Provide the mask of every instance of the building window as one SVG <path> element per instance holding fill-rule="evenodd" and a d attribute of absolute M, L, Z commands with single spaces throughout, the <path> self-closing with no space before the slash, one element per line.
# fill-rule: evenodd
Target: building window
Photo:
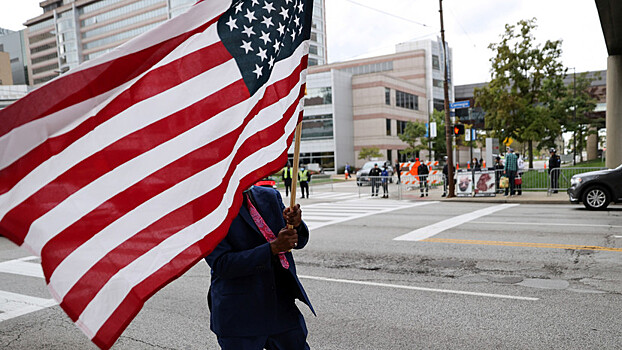
<path fill-rule="evenodd" d="M 444 81 L 439 79 L 433 79 L 433 85 L 434 87 L 443 88 L 444 86 Z"/>
<path fill-rule="evenodd" d="M 321 88 L 313 88 L 307 89 L 307 95 L 305 96 L 304 105 L 306 106 L 323 105 L 332 104 L 332 87 L 323 87 Z"/>
<path fill-rule="evenodd" d="M 33 69 L 33 75 L 35 75 L 44 72 L 56 69 L 58 69 L 58 63 L 52 63 L 54 64 L 44 66 L 39 68 Z"/>
<path fill-rule="evenodd" d="M 299 163 L 304 164 L 315 163 L 320 165 L 323 170 L 331 171 L 335 170 L 334 152 L 314 152 L 310 153 L 300 153 Z M 293 163 L 293 154 L 289 154 L 288 156 L 290 163 Z"/>
<path fill-rule="evenodd" d="M 318 55 L 318 47 L 315 45 L 310 45 L 309 48 L 309 53 L 312 54 Z"/>
<path fill-rule="evenodd" d="M 57 53 L 56 52 L 52 52 L 54 53 L 50 54 L 35 58 L 32 59 L 32 63 L 33 65 L 36 64 L 50 60 L 58 57 Z"/>
<path fill-rule="evenodd" d="M 391 105 L 391 97 L 390 88 L 385 88 L 385 104 L 387 105 Z"/>
<path fill-rule="evenodd" d="M 434 109 L 440 111 L 444 111 L 444 100 L 438 99 L 434 99 L 433 101 Z"/>
<path fill-rule="evenodd" d="M 405 130 L 407 123 L 406 121 L 399 121 L 398 119 L 397 124 L 397 131 L 398 135 L 403 134 Z"/>
<path fill-rule="evenodd" d="M 301 138 L 302 140 L 323 139 L 329 139 L 333 137 L 333 118 L 332 114 L 325 115 L 305 116 L 304 115 L 302 123 L 302 131 Z"/>
<path fill-rule="evenodd" d="M 414 110 L 418 110 L 418 96 L 408 93 L 396 90 L 396 106 L 403 108 L 411 109 Z"/>
<path fill-rule="evenodd" d="M 393 61 L 388 61 L 384 62 L 376 63 L 365 65 L 345 68 L 340 70 L 351 73 L 354 75 L 367 74 L 393 70 Z"/>
<path fill-rule="evenodd" d="M 391 121 L 390 119 L 386 119 L 386 135 L 389 136 L 391 135 Z"/>
<path fill-rule="evenodd" d="M 318 59 L 313 58 L 309 58 L 308 60 L 308 64 L 309 66 L 313 66 L 318 65 Z"/>
<path fill-rule="evenodd" d="M 435 70 L 440 70 L 440 63 L 439 56 L 435 55 L 432 55 L 432 68 Z"/>

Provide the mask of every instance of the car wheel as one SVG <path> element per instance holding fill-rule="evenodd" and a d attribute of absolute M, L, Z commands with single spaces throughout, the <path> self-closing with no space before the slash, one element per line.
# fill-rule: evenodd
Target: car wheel
<path fill-rule="evenodd" d="M 599 186 L 594 186 L 589 188 L 584 192 L 582 201 L 585 207 L 590 210 L 602 210 L 606 208 L 610 202 L 609 194 L 605 189 Z"/>

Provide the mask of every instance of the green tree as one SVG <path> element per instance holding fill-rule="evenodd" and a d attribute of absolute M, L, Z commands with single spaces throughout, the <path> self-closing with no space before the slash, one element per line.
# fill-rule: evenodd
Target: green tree
<path fill-rule="evenodd" d="M 476 103 L 486 110 L 486 127 L 492 131 L 493 136 L 502 140 L 512 138 L 520 142 L 526 142 L 528 147 L 529 167 L 533 169 L 534 142 L 538 142 L 535 146 L 539 149 L 546 146 L 548 141 L 553 140 L 561 134 L 557 103 L 564 93 L 563 77 L 564 69 L 560 60 L 561 52 L 561 41 L 546 41 L 543 46 L 536 44 L 533 32 L 536 27 L 536 18 L 529 20 L 521 20 L 515 25 L 507 25 L 499 43 L 493 43 L 488 46 L 496 55 L 491 60 L 491 82 L 485 87 L 475 90 Z"/>
<path fill-rule="evenodd" d="M 403 132 L 397 136 L 404 142 L 407 143 L 409 147 L 404 150 L 405 154 L 409 154 L 413 157 L 417 156 L 420 151 L 427 148 L 427 143 L 424 137 L 427 131 L 425 123 L 419 122 L 411 122 L 409 121 L 406 125 Z"/>
<path fill-rule="evenodd" d="M 592 90 L 591 84 L 594 79 L 600 79 L 599 74 L 590 79 L 587 73 L 582 73 L 578 75 L 573 75 L 573 81 L 566 86 L 565 95 L 559 102 L 559 109 L 565 111 L 560 114 L 560 121 L 564 132 L 573 132 L 572 145 L 576 147 L 575 152 L 581 155 L 581 161 L 583 161 L 582 152 L 586 146 L 587 136 L 597 133 L 598 127 L 605 123 L 602 118 L 594 118 L 592 114 L 596 106 L 597 101 Z"/>
<path fill-rule="evenodd" d="M 358 159 L 364 159 L 368 160 L 374 157 L 381 157 L 384 155 L 383 154 L 379 152 L 379 148 L 375 147 L 371 147 L 367 148 L 368 147 L 364 147 L 360 150 L 359 154 Z"/>

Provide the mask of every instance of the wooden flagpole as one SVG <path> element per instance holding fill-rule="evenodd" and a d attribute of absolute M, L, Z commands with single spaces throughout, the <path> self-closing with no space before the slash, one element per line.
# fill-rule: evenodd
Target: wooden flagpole
<path fill-rule="evenodd" d="M 293 208 L 296 204 L 296 189 L 298 181 L 299 156 L 300 148 L 302 123 L 301 121 L 296 128 L 295 134 L 295 138 L 293 168 L 292 181 L 292 185 L 290 193 L 290 208 Z M 293 229 L 294 227 L 288 224 L 288 229 Z"/>

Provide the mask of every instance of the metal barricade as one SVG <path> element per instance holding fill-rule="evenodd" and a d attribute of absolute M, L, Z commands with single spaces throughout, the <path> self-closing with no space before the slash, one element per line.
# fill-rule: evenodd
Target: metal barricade
<path fill-rule="evenodd" d="M 375 193 L 380 195 L 377 196 L 382 196 L 387 195 L 394 198 L 398 197 L 398 193 L 394 185 L 397 179 L 396 177 L 388 176 L 365 176 L 365 181 L 358 185 L 358 194 L 360 198 L 365 192 L 367 192 L 373 195 Z"/>
<path fill-rule="evenodd" d="M 582 173 L 608 169 L 604 167 L 576 167 L 574 168 L 558 168 L 550 169 L 549 176 L 549 181 L 548 194 L 555 193 L 561 191 L 565 191 L 571 186 L 570 181 L 573 176 Z"/>
<path fill-rule="evenodd" d="M 398 199 L 407 199 L 407 197 L 417 197 L 428 196 L 431 191 L 441 189 L 446 193 L 446 186 L 445 175 L 441 172 L 435 172 L 428 175 L 413 175 L 405 177 L 402 174 L 402 181 L 396 185 L 397 189 Z"/>

